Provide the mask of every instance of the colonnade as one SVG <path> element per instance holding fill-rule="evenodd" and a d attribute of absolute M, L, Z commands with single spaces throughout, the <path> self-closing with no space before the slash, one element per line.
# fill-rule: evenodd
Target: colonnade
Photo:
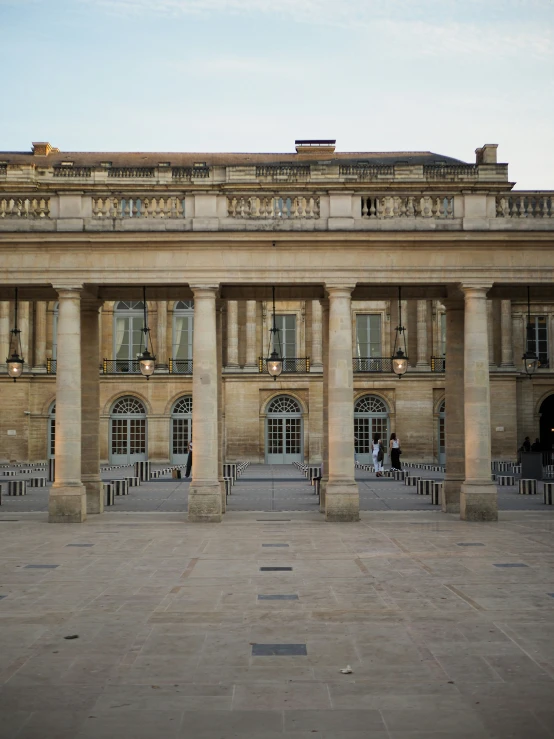
<path fill-rule="evenodd" d="M 465 520 L 495 520 L 497 516 L 496 488 L 491 481 L 489 358 L 489 333 L 487 323 L 487 292 L 491 285 L 463 284 L 445 301 L 447 334 L 446 403 L 446 449 L 448 468 L 444 488 L 443 511 L 459 513 Z M 101 303 L 77 286 L 54 286 L 59 296 L 58 331 L 58 357 L 56 381 L 56 478 L 50 493 L 49 518 L 50 522 L 81 522 L 87 514 L 102 513 L 103 507 L 99 446 L 99 379 L 97 364 L 99 344 L 98 313 Z M 359 519 L 359 493 L 354 477 L 354 448 L 351 298 L 354 285 L 325 285 L 327 298 L 319 302 L 317 310 L 321 325 L 324 411 L 323 470 L 321 506 L 327 521 L 354 521 Z M 201 522 L 221 521 L 225 499 L 221 476 L 221 354 L 216 305 L 219 285 L 191 285 L 195 306 L 195 328 L 193 340 L 193 466 L 189 497 L 189 520 Z M 248 301 L 247 324 L 255 326 L 255 301 Z M 255 342 L 250 340 L 248 358 L 255 361 Z M 236 343 L 231 331 L 231 358 L 236 357 Z M 236 309 L 231 300 L 227 316 L 234 317 Z"/>

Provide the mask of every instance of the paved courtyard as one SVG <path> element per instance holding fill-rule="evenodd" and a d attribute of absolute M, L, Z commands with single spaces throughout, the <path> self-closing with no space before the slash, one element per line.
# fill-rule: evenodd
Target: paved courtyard
<path fill-rule="evenodd" d="M 358 524 L 324 524 L 322 516 L 307 512 L 279 513 L 229 512 L 221 525 L 186 524 L 183 513 L 116 512 L 88 519 L 83 525 L 47 525 L 45 513 L 12 513 L 0 511 L 0 739 L 278 739 L 541 739 L 554 736 L 554 517 L 551 512 L 503 512 L 498 523 L 471 524 L 429 511 L 364 513 Z"/>

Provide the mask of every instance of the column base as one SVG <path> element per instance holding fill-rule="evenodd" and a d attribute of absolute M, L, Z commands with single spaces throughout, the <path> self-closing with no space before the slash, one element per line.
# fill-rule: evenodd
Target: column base
<path fill-rule="evenodd" d="M 325 520 L 331 522 L 352 522 L 359 521 L 359 492 L 357 483 L 350 483 L 332 482 L 328 481 L 325 490 Z"/>
<path fill-rule="evenodd" d="M 86 475 L 82 475 L 82 481 L 86 490 L 86 509 L 87 515 L 92 515 L 104 513 L 104 492 L 103 483 L 99 477 L 97 476 L 91 479 L 87 479 Z"/>
<path fill-rule="evenodd" d="M 460 497 L 462 484 L 464 483 L 464 478 L 445 478 L 443 485 L 443 494 L 441 504 L 442 512 L 449 513 L 460 513 Z"/>
<path fill-rule="evenodd" d="M 48 510 L 48 521 L 52 523 L 81 523 L 86 520 L 87 510 L 86 490 L 84 485 L 79 485 L 63 486 L 57 487 L 53 486 L 50 492 Z"/>
<path fill-rule="evenodd" d="M 498 521 L 497 489 L 495 485 L 491 482 L 474 483 L 464 482 L 461 487 L 460 500 L 460 519 L 470 521 Z"/>
<path fill-rule="evenodd" d="M 192 480 L 189 490 L 188 517 L 188 522 L 196 522 L 217 523 L 222 521 L 222 493 L 220 484 L 217 481 L 212 483 L 195 483 Z"/>
<path fill-rule="evenodd" d="M 328 477 L 322 477 L 320 484 L 320 502 L 319 507 L 320 513 L 324 514 L 325 512 L 326 491 L 328 483 Z"/>

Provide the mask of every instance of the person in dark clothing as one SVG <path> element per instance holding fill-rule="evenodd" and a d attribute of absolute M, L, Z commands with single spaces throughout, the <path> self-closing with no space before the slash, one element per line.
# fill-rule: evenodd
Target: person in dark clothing
<path fill-rule="evenodd" d="M 531 451 L 534 452 L 540 452 L 541 450 L 541 448 L 540 439 L 536 438 L 535 442 L 531 445 Z"/>
<path fill-rule="evenodd" d="M 185 472 L 185 477 L 188 478 L 190 477 L 192 466 L 192 442 L 189 442 L 188 449 L 188 454 Z"/>
<path fill-rule="evenodd" d="M 392 433 L 390 437 L 389 448 L 390 449 L 391 467 L 392 470 L 401 470 L 400 456 L 401 452 L 400 444 L 400 440 L 397 438 L 395 433 Z"/>
<path fill-rule="evenodd" d="M 527 452 L 531 451 L 531 446 L 530 437 L 526 436 L 522 445 L 521 450 L 525 452 Z"/>

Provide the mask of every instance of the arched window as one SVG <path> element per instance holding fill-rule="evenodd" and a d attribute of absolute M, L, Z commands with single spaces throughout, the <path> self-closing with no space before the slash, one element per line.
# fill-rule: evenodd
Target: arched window
<path fill-rule="evenodd" d="M 180 464 L 186 463 L 188 455 L 188 445 L 192 438 L 192 395 L 187 395 L 178 399 L 173 406 L 171 414 L 171 459 L 173 463 Z"/>
<path fill-rule="evenodd" d="M 111 409 L 110 429 L 111 433 L 110 448 L 110 459 L 113 463 L 124 464 L 130 464 L 136 461 L 142 461 L 147 459 L 146 446 L 146 410 L 142 402 L 134 396 L 124 396 L 116 401 Z"/>
<path fill-rule="evenodd" d="M 114 359 L 122 361 L 136 360 L 137 356 L 141 353 L 143 346 L 143 333 L 142 331 L 144 322 L 143 313 L 145 304 L 141 301 L 120 301 L 114 305 L 114 327 L 113 331 L 114 351 Z M 125 365 L 124 371 L 129 372 L 129 366 Z"/>
<path fill-rule="evenodd" d="M 266 429 L 266 463 L 271 464 L 291 464 L 296 461 L 303 461 L 302 446 L 303 429 L 301 408 L 298 402 L 290 396 L 282 395 L 273 399 L 267 408 Z"/>
<path fill-rule="evenodd" d="M 175 360 L 190 360 L 194 357 L 192 351 L 193 339 L 194 306 L 193 301 L 179 301 L 174 305 L 173 316 L 172 358 Z"/>
<path fill-rule="evenodd" d="M 389 413 L 387 405 L 380 397 L 373 395 L 364 395 L 357 400 L 354 409 L 354 430 L 356 459 L 361 462 L 370 463 L 371 459 L 371 445 L 374 434 L 378 434 L 383 441 L 385 452 L 385 461 L 387 461 L 387 456 L 389 433 Z"/>
<path fill-rule="evenodd" d="M 55 459 L 55 419 L 56 405 L 55 400 L 51 406 L 49 411 L 48 424 L 48 442 L 47 440 L 48 453 L 47 455 L 49 459 Z"/>

